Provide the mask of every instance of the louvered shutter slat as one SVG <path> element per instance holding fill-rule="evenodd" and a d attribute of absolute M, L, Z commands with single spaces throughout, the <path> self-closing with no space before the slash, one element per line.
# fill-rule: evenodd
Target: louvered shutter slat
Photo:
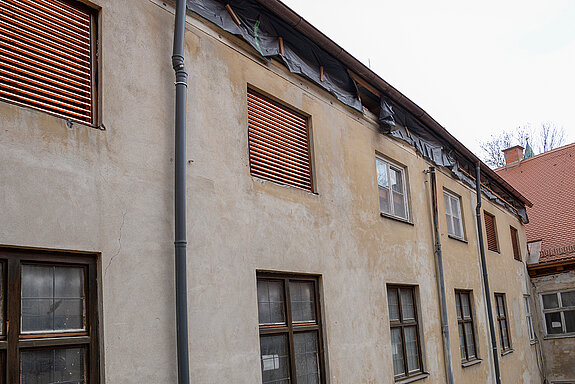
<path fill-rule="evenodd" d="M 494 218 L 491 214 L 484 213 L 484 218 L 486 230 L 486 234 L 488 247 L 488 250 L 498 252 L 498 246 L 495 225 Z"/>
<path fill-rule="evenodd" d="M 510 227 L 510 229 L 512 244 L 513 249 L 514 257 L 516 260 L 521 261 L 521 256 L 519 248 L 518 233 L 516 229 L 512 227 Z"/>
<path fill-rule="evenodd" d="M 66 118 L 92 123 L 93 117 L 92 109 L 93 105 L 92 89 L 93 77 L 92 49 L 92 26 L 93 12 L 89 9 L 66 0 L 0 0 L 0 99 L 31 107 Z"/>
<path fill-rule="evenodd" d="M 250 168 L 251 174 L 258 177 L 308 190 L 313 190 L 309 145 L 309 139 L 307 119 L 299 114 L 251 90 L 248 90 L 248 127 Z"/>

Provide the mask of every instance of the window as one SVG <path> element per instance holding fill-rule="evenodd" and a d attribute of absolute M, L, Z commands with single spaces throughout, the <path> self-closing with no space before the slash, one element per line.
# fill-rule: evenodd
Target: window
<path fill-rule="evenodd" d="M 532 341 L 536 340 L 535 334 L 534 332 L 532 315 L 530 303 L 530 296 L 528 295 L 524 295 L 524 302 L 526 314 L 526 319 L 528 330 L 529 337 L 530 341 Z"/>
<path fill-rule="evenodd" d="M 1 320 L 0 350 L 6 369 L 0 376 L 6 375 L 9 382 L 30 383 L 67 383 L 82 384 L 98 382 L 98 367 L 96 275 L 96 259 L 92 256 L 39 251 L 0 249 L 0 279 L 2 283 Z"/>
<path fill-rule="evenodd" d="M 307 383 L 324 383 L 322 341 L 317 279 L 312 277 L 296 276 L 287 276 L 272 274 L 258 274 L 257 285 L 261 362 L 263 384 L 290 383 L 298 384 Z"/>
<path fill-rule="evenodd" d="M 543 312 L 546 331 L 546 335 L 556 335 L 575 334 L 575 290 L 573 291 L 567 291 L 544 294 L 542 296 Z"/>
<path fill-rule="evenodd" d="M 471 291 L 456 290 L 455 293 L 458 327 L 460 345 L 461 361 L 466 362 L 472 360 L 477 359 L 476 346 L 472 305 L 472 300 Z"/>
<path fill-rule="evenodd" d="M 301 188 L 313 192 L 312 168 L 311 161 L 308 121 L 306 117 L 248 88 L 247 96 L 248 112 L 248 131 L 250 171 L 253 176 L 283 184 Z"/>
<path fill-rule="evenodd" d="M 495 218 L 494 216 L 484 211 L 484 217 L 486 233 L 487 240 L 488 250 L 495 252 L 499 252 L 496 229 Z"/>
<path fill-rule="evenodd" d="M 515 260 L 522 261 L 521 256 L 519 244 L 518 230 L 511 226 L 510 227 L 510 232 L 513 250 L 514 258 Z"/>
<path fill-rule="evenodd" d="M 417 309 L 415 299 L 415 291 L 414 287 L 406 286 L 388 286 L 387 291 L 391 334 L 392 354 L 394 373 L 396 380 L 416 375 L 422 373 L 423 369 L 417 313 Z"/>
<path fill-rule="evenodd" d="M 383 213 L 406 220 L 408 220 L 408 205 L 406 185 L 405 170 L 404 168 L 382 159 L 378 157 L 376 161 L 377 179 L 379 192 L 380 210 Z"/>
<path fill-rule="evenodd" d="M 505 294 L 499 293 L 495 293 L 496 306 L 497 312 L 497 320 L 499 328 L 501 348 L 502 352 L 509 351 L 511 350 L 511 344 L 510 335 L 507 318 L 507 314 L 505 298 Z"/>
<path fill-rule="evenodd" d="M 459 239 L 464 239 L 463 222 L 461 208 L 461 202 L 460 197 L 446 191 L 444 191 L 444 200 L 448 232 L 449 235 Z"/>
<path fill-rule="evenodd" d="M 78 1 L 60 0 L 39 1 L 35 0 L 2 2 L 3 21 L 0 25 L 0 100 L 38 109 L 62 117 L 90 124 L 94 124 L 95 86 L 95 43 L 96 13 Z"/>

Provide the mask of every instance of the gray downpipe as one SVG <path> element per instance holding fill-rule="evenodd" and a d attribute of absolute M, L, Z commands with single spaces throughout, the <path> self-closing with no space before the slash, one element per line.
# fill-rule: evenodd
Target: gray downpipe
<path fill-rule="evenodd" d="M 443 345 L 447 379 L 448 384 L 453 384 L 454 382 L 450 344 L 448 321 L 446 299 L 442 253 L 438 224 L 438 215 L 435 167 L 431 166 L 428 171 L 430 175 L 432 199 L 434 236 L 436 268 L 437 268 L 440 299 L 442 331 Z"/>
<path fill-rule="evenodd" d="M 184 43 L 186 8 L 186 0 L 177 0 L 176 6 L 172 63 L 175 74 L 176 99 L 175 120 L 175 145 L 174 149 L 175 165 L 174 190 L 175 216 L 175 273 L 176 307 L 177 353 L 178 377 L 178 384 L 189 384 L 188 330 L 187 308 L 186 237 L 186 125 L 186 106 L 187 74 L 184 64 Z"/>
<path fill-rule="evenodd" d="M 476 213 L 477 227 L 479 242 L 480 254 L 483 278 L 484 288 L 485 293 L 491 339 L 493 358 L 496 380 L 496 384 L 501 384 L 501 380 L 497 349 L 495 328 L 493 320 L 493 315 L 488 277 L 485 254 L 482 226 L 481 213 L 481 193 L 480 166 L 479 163 L 476 167 L 476 190 L 477 200 Z"/>

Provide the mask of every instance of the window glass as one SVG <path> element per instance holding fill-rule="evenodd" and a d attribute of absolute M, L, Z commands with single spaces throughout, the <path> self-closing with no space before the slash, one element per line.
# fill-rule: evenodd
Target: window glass
<path fill-rule="evenodd" d="M 411 289 L 401 289 L 400 291 L 401 297 L 401 301 L 402 315 L 403 319 L 413 319 L 414 317 L 414 312 L 412 292 Z"/>
<path fill-rule="evenodd" d="M 572 311 L 566 311 L 564 312 L 566 331 L 567 333 L 574 332 L 575 332 L 575 310 L 570 310 Z"/>
<path fill-rule="evenodd" d="M 463 239 L 464 235 L 463 231 L 463 227 L 460 203 L 460 198 L 444 190 L 444 202 L 446 215 L 446 219 L 448 234 L 458 238 Z"/>
<path fill-rule="evenodd" d="M 408 215 L 408 211 L 406 195 L 405 176 L 405 172 L 403 168 L 390 164 L 384 160 L 376 157 L 376 167 L 380 206 L 380 211 L 400 218 L 407 219 Z"/>
<path fill-rule="evenodd" d="M 568 307 L 575 306 L 575 291 L 570 291 L 572 292 L 562 292 L 561 295 L 562 307 Z"/>
<path fill-rule="evenodd" d="M 263 384 L 274 383 L 289 384 L 290 382 L 289 356 L 288 352 L 287 337 L 286 335 L 276 335 L 272 336 L 260 336 L 261 365 L 263 381 Z"/>
<path fill-rule="evenodd" d="M 378 185 L 382 187 L 388 188 L 389 187 L 388 178 L 388 167 L 386 163 L 379 159 L 376 159 L 377 175 Z"/>
<path fill-rule="evenodd" d="M 465 334 L 467 345 L 467 354 L 468 358 L 472 358 L 475 357 L 475 350 L 474 339 L 473 328 L 473 324 L 471 323 L 466 322 L 465 325 Z"/>
<path fill-rule="evenodd" d="M 313 297 L 314 297 L 314 286 L 313 282 L 290 281 L 290 295 L 292 315 L 292 321 L 297 322 L 315 321 L 315 305 Z"/>
<path fill-rule="evenodd" d="M 22 265 L 22 332 L 35 332 L 80 330 L 85 329 L 84 320 L 84 301 L 83 278 L 84 272 L 82 268 L 29 265 Z"/>
<path fill-rule="evenodd" d="M 400 319 L 399 314 L 399 305 L 398 301 L 397 292 L 396 290 L 389 290 L 388 293 L 388 300 L 389 312 L 390 320 L 398 320 Z"/>
<path fill-rule="evenodd" d="M 317 332 L 303 332 L 294 334 L 294 342 L 296 366 L 297 378 L 297 383 L 305 383 L 314 384 L 319 383 L 320 376 L 319 374 Z"/>
<path fill-rule="evenodd" d="M 552 294 L 543 295 L 543 303 L 544 309 L 547 309 L 558 308 L 559 306 L 557 295 L 557 294 L 554 293 Z"/>
<path fill-rule="evenodd" d="M 51 383 L 82 384 L 87 383 L 86 379 L 85 360 L 85 350 L 82 348 L 68 348 L 64 349 L 55 349 L 31 351 L 26 351 L 21 353 L 21 384 L 27 384 Z"/>
<path fill-rule="evenodd" d="M 404 371 L 403 360 L 404 362 L 403 352 L 401 332 L 401 328 L 391 328 L 392 356 L 393 360 L 394 374 L 397 375 L 402 374 L 405 370 Z"/>
<path fill-rule="evenodd" d="M 278 281 L 258 281 L 257 287 L 258 291 L 258 302 L 259 324 L 270 324 L 285 323 L 284 309 L 283 288 L 282 282 Z"/>
<path fill-rule="evenodd" d="M 419 370 L 419 362 L 417 342 L 416 330 L 415 326 L 414 326 L 404 328 L 404 335 L 406 344 L 407 358 L 408 371 L 411 372 Z"/>
<path fill-rule="evenodd" d="M 546 325 L 548 334 L 559 334 L 563 333 L 562 323 L 561 318 L 561 313 L 559 312 L 552 312 L 554 313 L 549 313 L 545 314 Z"/>

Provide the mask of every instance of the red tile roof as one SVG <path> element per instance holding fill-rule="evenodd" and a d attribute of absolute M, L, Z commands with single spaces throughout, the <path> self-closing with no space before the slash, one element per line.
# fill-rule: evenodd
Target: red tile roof
<path fill-rule="evenodd" d="M 526 226 L 527 242 L 542 240 L 540 263 L 555 262 L 562 260 L 575 260 L 575 253 L 566 251 L 561 248 L 575 245 L 575 143 L 573 143 L 521 161 L 520 163 L 496 169 L 495 172 L 501 176 L 533 203 L 533 207 L 527 209 L 528 216 L 530 221 Z"/>

